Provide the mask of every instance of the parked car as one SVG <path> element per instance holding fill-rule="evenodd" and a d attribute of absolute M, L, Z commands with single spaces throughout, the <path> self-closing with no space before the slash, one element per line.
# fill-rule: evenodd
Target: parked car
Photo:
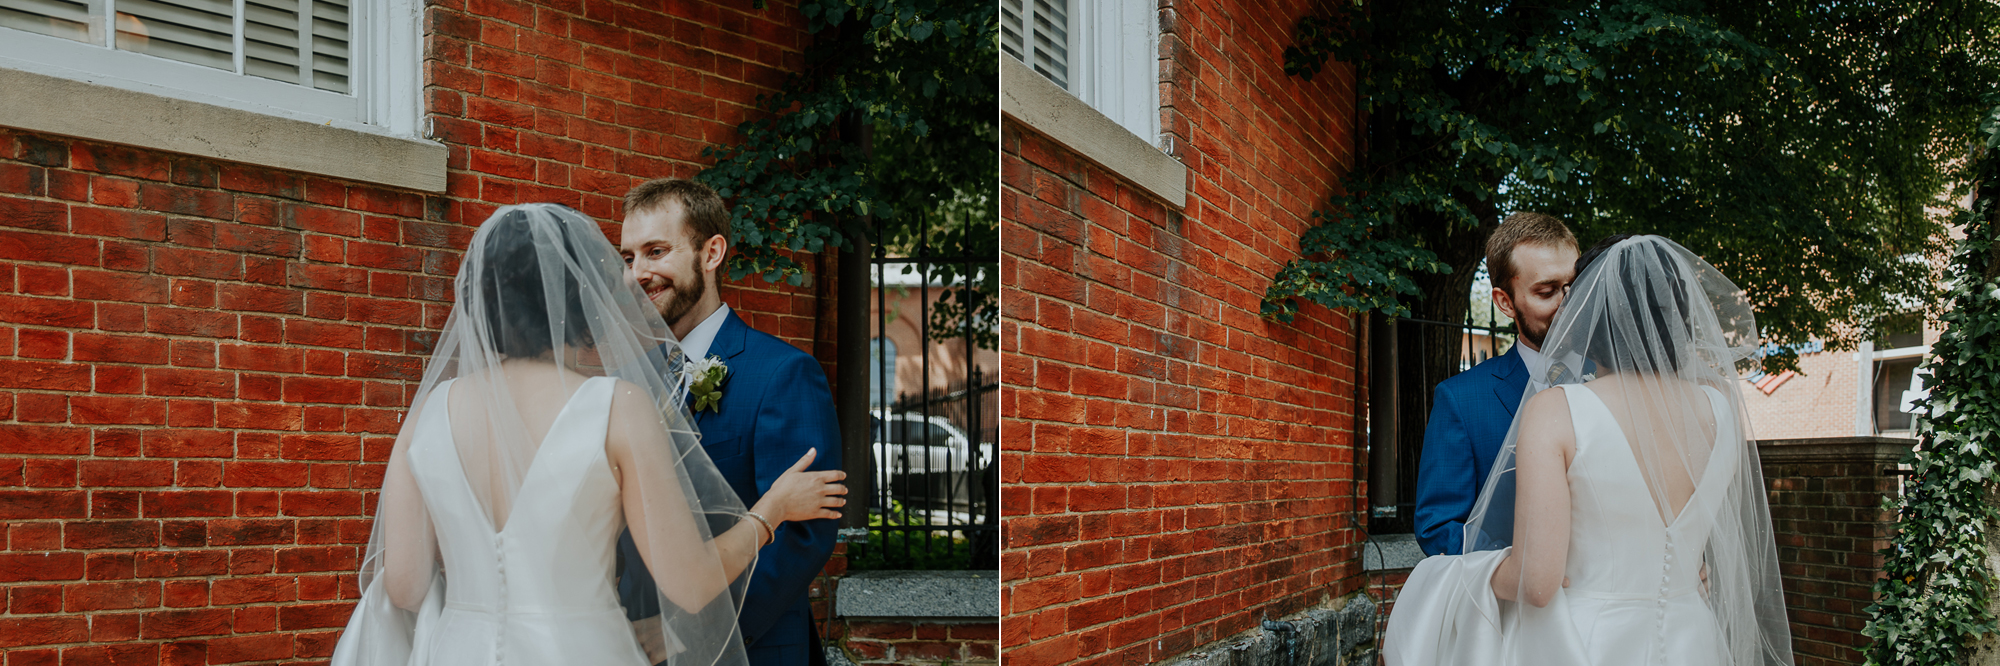
<path fill-rule="evenodd" d="M 967 472 L 983 471 L 990 463 L 989 454 L 973 448 L 967 434 L 944 417 L 876 410 L 872 412 L 873 432 L 873 452 L 876 463 L 876 482 L 878 489 L 888 489 L 890 497 L 909 505 L 921 504 L 965 506 L 977 496 L 980 475 Z"/>

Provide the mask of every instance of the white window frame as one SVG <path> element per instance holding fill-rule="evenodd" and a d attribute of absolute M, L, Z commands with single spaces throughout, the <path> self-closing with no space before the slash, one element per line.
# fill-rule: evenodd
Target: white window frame
<path fill-rule="evenodd" d="M 446 147 L 423 138 L 421 0 L 353 0 L 350 9 L 350 95 L 19 30 L 0 28 L 0 91 L 0 125 L 434 192 L 444 191 Z M 236 0 L 238 23 L 242 23 L 242 0 Z"/>
<path fill-rule="evenodd" d="M 1161 99 L 1159 82 L 1158 9 L 1153 0 L 1084 0 L 1071 6 L 1072 27 L 1068 32 L 1070 39 L 1072 93 L 1129 131 L 1157 147 L 1167 147 L 1160 131 Z"/>
<path fill-rule="evenodd" d="M 1876 399 L 1875 384 L 1882 362 L 1930 355 L 1930 348 L 1928 344 L 1892 349 L 1876 350 L 1872 341 L 1862 341 L 1854 357 L 1857 363 L 1855 430 L 1857 436 L 1880 436 L 1874 416 Z M 1901 391 L 1900 402 L 1907 407 L 1913 399 L 1927 396 L 1928 391 Z M 1926 370 L 1920 365 L 1916 373 L 1924 374 Z M 1917 413 L 1908 408 L 1902 411 Z M 1923 414 L 1927 419 L 1932 414 Z"/>
<path fill-rule="evenodd" d="M 1155 0 L 1078 0 L 1069 5 L 1068 47 L 1070 88 L 1065 89 L 1011 55 L 1001 55 L 1002 112 L 1118 174 L 1176 207 L 1186 207 L 1187 167 L 1172 156 L 1171 138 L 1160 130 L 1162 105 L 1159 69 L 1158 5 Z M 1031 9 L 1023 19 L 1024 26 L 1033 20 Z M 1033 0 L 1023 0 L 1024 7 L 1031 8 Z"/>
<path fill-rule="evenodd" d="M 1065 4 L 1067 21 L 1064 25 L 1067 81 L 1056 84 L 1143 140 L 1166 149 L 1168 140 L 1160 133 L 1161 98 L 1159 84 L 1158 8 L 1155 0 L 1078 0 Z M 1033 58 L 1034 24 L 1039 14 L 1035 0 L 1021 0 L 1022 54 Z M 1066 0 L 1045 0 L 1062 4 Z"/>

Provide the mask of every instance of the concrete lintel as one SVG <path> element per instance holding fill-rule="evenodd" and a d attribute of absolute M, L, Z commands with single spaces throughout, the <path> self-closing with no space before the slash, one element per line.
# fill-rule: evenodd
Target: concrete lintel
<path fill-rule="evenodd" d="M 839 617 L 896 620 L 913 620 L 953 622 L 996 622 L 999 614 L 999 576 L 996 570 L 977 571 L 868 571 L 851 573 L 841 579 L 836 590 L 834 614 Z"/>
<path fill-rule="evenodd" d="M 1175 209 L 1186 208 L 1188 167 L 1160 150 L 1012 57 L 1002 55 L 1001 76 L 1002 112 L 1071 149 L 1160 198 Z"/>
<path fill-rule="evenodd" d="M 204 157 L 427 192 L 445 191 L 448 147 L 437 142 L 378 133 L 166 97 L 77 80 L 0 67 L 0 125 L 24 130 Z"/>
<path fill-rule="evenodd" d="M 1842 437 L 1772 440 L 1760 440 L 1757 445 L 1760 462 L 1764 464 L 1840 462 L 1855 462 L 1872 461 L 1888 465 L 1897 464 L 1910 450 L 1917 440 L 1900 438 L 1855 436 Z"/>

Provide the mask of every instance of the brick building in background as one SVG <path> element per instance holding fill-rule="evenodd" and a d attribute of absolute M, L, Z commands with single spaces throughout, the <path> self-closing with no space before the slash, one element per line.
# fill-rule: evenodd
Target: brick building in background
<path fill-rule="evenodd" d="M 348 615 L 382 464 L 450 301 L 451 281 L 473 227 L 501 204 L 552 200 L 615 223 L 624 191 L 646 178 L 694 175 L 704 146 L 734 142 L 735 126 L 797 66 L 808 37 L 796 8 L 587 0 L 318 0 L 286 9 L 255 0 L 241 40 L 222 16 L 219 36 L 167 26 L 199 12 L 155 16 L 121 5 L 116 39 L 105 36 L 103 15 L 0 20 L 0 228 L 0 652 L 6 665 L 89 663 L 211 664 L 325 659 Z M 832 308 L 814 292 L 750 281 L 722 292 L 749 322 L 832 361 Z M 171 0 L 204 11 L 214 3 Z"/>
<path fill-rule="evenodd" d="M 1938 329 L 1922 326 L 1920 318 L 1854 351 L 1830 351 L 1818 342 L 1800 348 L 1799 371 L 1750 377 L 1741 389 L 1756 437 L 1769 440 L 1859 436 L 1915 437 L 1911 415 L 1903 410 L 1921 386 L 1912 383 L 1913 375 L 1941 333 Z M 1868 382 L 1857 382 L 1866 366 Z"/>
<path fill-rule="evenodd" d="M 1008 291 L 1003 318 L 1003 463 L 1002 650 L 1009 663 L 1146 663 L 1199 657 L 1205 647 L 1288 616 L 1302 629 L 1339 610 L 1372 631 L 1372 604 L 1350 602 L 1363 584 L 1359 545 L 1367 538 L 1358 477 L 1356 320 L 1348 314 L 1309 306 L 1293 325 L 1259 318 L 1263 292 L 1352 162 L 1356 110 L 1351 68 L 1339 64 L 1309 83 L 1283 74 L 1281 55 L 1309 2 L 1242 2 L 1072 5 L 1068 15 L 1003 7 L 1002 280 Z M 1350 621 L 1341 654 L 1361 639 Z"/>

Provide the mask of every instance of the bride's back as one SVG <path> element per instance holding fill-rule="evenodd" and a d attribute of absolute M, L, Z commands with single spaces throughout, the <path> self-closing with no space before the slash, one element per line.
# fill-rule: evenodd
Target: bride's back
<path fill-rule="evenodd" d="M 1636 401 L 1613 382 L 1601 380 L 1563 387 L 1573 422 L 1576 450 L 1568 470 L 1571 500 L 1571 543 L 1566 574 L 1572 579 L 1572 593 L 1640 594 L 1656 591 L 1691 592 L 1698 581 L 1698 566 L 1720 502 L 1716 494 L 1733 474 L 1736 458 L 1725 451 L 1736 436 L 1727 399 L 1714 389 L 1692 386 L 1674 387 L 1675 397 L 1657 401 Z"/>
<path fill-rule="evenodd" d="M 1584 385 L 1613 421 L 1632 456 L 1651 472 L 1641 475 L 1663 525 L 1682 511 L 1694 491 L 1710 452 L 1718 442 L 1719 415 L 1729 411 L 1728 401 L 1710 397 L 1713 391 L 1683 380 L 1619 373 L 1589 381 Z M 1579 456 L 1585 440 L 1578 438 Z"/>
<path fill-rule="evenodd" d="M 494 525 L 505 525 L 529 462 L 501 460 L 507 450 L 522 452 L 530 462 L 550 437 L 551 427 L 589 376 L 548 362 L 530 360 L 503 362 L 498 370 L 463 377 L 454 382 L 448 405 L 453 441 L 470 486 Z M 518 438 L 523 442 L 510 448 L 498 446 L 500 438 Z"/>

